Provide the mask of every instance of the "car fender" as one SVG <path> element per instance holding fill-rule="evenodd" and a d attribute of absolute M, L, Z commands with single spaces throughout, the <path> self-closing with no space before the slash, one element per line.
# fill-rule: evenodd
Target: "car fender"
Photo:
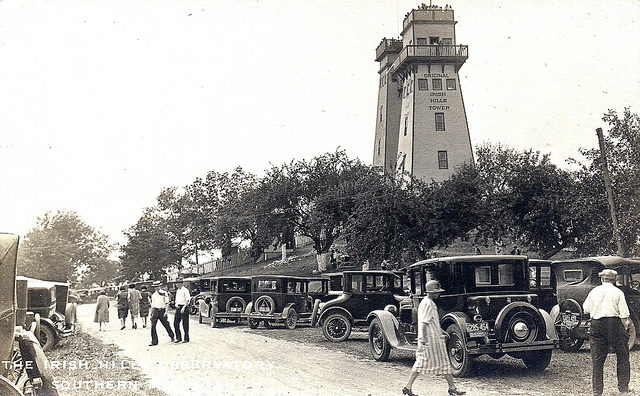
<path fill-rule="evenodd" d="M 559 305 L 557 304 L 555 305 L 554 305 L 550 312 L 550 315 L 555 324 L 555 322 L 559 314 Z"/>
<path fill-rule="evenodd" d="M 543 309 L 539 308 L 538 310 L 542 316 L 545 322 L 547 339 L 552 340 L 558 340 L 558 338 L 555 327 L 555 323 L 550 314 L 548 313 Z"/>
<path fill-rule="evenodd" d="M 329 315 L 335 312 L 340 312 L 347 316 L 351 323 L 352 323 L 353 325 L 354 319 L 351 313 L 346 309 L 342 307 L 337 307 L 333 306 L 335 307 L 329 307 L 327 310 L 327 307 L 324 307 L 317 321 L 318 324 L 321 324 L 326 318 Z"/>
<path fill-rule="evenodd" d="M 243 312 L 247 315 L 251 313 L 253 309 L 253 301 L 252 301 L 248 303 L 245 309 L 245 312 Z"/>
<path fill-rule="evenodd" d="M 343 303 L 347 301 L 352 296 L 350 295 L 352 294 L 343 292 L 339 294 L 339 295 L 332 299 L 326 302 L 325 303 L 320 313 L 321 317 L 324 311 L 331 308 L 332 307 Z"/>
<path fill-rule="evenodd" d="M 367 318 L 367 322 L 370 323 L 375 317 L 380 321 L 382 328 L 382 332 L 386 339 L 393 348 L 398 348 L 400 344 L 399 340 L 401 339 L 399 332 L 399 323 L 396 317 L 388 311 L 384 310 L 377 310 L 370 312 Z"/>
<path fill-rule="evenodd" d="M 450 312 L 442 317 L 440 321 L 441 328 L 445 330 L 449 325 L 454 324 L 458 326 L 464 336 L 465 344 L 468 340 L 468 336 L 467 332 L 466 323 L 471 323 L 472 321 L 466 313 L 460 312 Z"/>

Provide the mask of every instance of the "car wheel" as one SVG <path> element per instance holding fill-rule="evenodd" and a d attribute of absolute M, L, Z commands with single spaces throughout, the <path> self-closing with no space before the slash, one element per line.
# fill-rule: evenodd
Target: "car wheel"
<path fill-rule="evenodd" d="M 572 337 L 568 336 L 570 337 L 562 338 L 560 341 L 560 349 L 566 352 L 576 352 L 581 349 L 582 346 L 584 342 L 584 339 Z"/>
<path fill-rule="evenodd" d="M 263 321 L 263 322 L 265 329 L 269 329 L 271 326 L 270 322 L 266 320 Z"/>
<path fill-rule="evenodd" d="M 370 350 L 375 360 L 380 361 L 387 361 L 391 351 L 391 347 L 389 343 L 384 335 L 381 324 L 378 318 L 376 318 L 370 323 L 368 335 Z"/>
<path fill-rule="evenodd" d="M 522 359 L 527 368 L 533 371 L 543 371 L 550 364 L 553 350 L 549 349 L 550 350 L 544 350 L 529 352 L 525 355 Z"/>
<path fill-rule="evenodd" d="M 637 328 L 635 322 L 632 320 L 627 332 L 629 336 L 628 343 L 629 350 L 631 351 L 635 345 L 637 338 Z"/>
<path fill-rule="evenodd" d="M 263 295 L 256 299 L 255 304 L 254 311 L 259 313 L 268 315 L 273 313 L 275 309 L 275 303 L 272 297 L 268 295 Z"/>
<path fill-rule="evenodd" d="M 195 305 L 190 305 L 189 309 L 189 313 L 190 315 L 194 315 L 197 314 L 199 310 L 198 309 Z"/>
<path fill-rule="evenodd" d="M 48 351 L 52 349 L 55 344 L 55 332 L 50 326 L 46 325 L 41 325 L 38 339 L 43 350 L 44 351 Z"/>
<path fill-rule="evenodd" d="M 453 324 L 448 327 L 446 331 L 449 335 L 449 339 L 447 342 L 447 351 L 453 376 L 462 377 L 469 374 L 473 365 L 473 361 L 466 348 L 466 345 L 462 331 L 456 324 Z"/>
<path fill-rule="evenodd" d="M 254 329 L 256 329 L 258 327 L 259 323 L 259 321 L 255 319 L 249 318 L 248 321 L 249 328 Z"/>
<path fill-rule="evenodd" d="M 0 392 L 2 395 L 11 396 L 21 396 L 22 392 L 16 388 L 16 386 L 7 379 L 3 377 L 0 377 Z"/>
<path fill-rule="evenodd" d="M 203 322 L 203 318 L 201 313 L 199 313 L 198 318 L 199 325 L 200 324 L 204 323 Z"/>
<path fill-rule="evenodd" d="M 342 313 L 335 313 L 327 316 L 327 317 L 323 322 L 323 333 L 326 339 L 332 342 L 341 342 L 347 339 L 351 333 L 352 327 L 350 320 Z"/>
<path fill-rule="evenodd" d="M 211 318 L 210 319 L 210 325 L 213 329 L 214 328 L 218 327 L 218 322 L 216 317 L 215 316 Z"/>
<path fill-rule="evenodd" d="M 298 316 L 296 311 L 294 310 L 296 309 L 291 308 L 288 312 L 284 324 L 287 329 L 292 330 L 296 328 L 297 324 L 297 320 Z"/>

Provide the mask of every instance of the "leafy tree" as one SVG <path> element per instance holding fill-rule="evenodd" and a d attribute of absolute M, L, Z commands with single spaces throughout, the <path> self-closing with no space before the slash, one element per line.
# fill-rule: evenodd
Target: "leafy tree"
<path fill-rule="evenodd" d="M 605 135 L 605 145 L 608 157 L 607 161 L 612 180 L 612 186 L 621 233 L 627 255 L 636 256 L 640 254 L 640 244 L 638 237 L 640 230 L 640 117 L 626 107 L 622 115 L 611 109 L 602 118 L 609 126 L 609 131 Z M 587 202 L 577 208 L 576 217 L 584 219 L 586 234 L 578 240 L 579 251 L 597 254 L 615 254 L 616 249 L 603 180 L 601 157 L 599 149 L 581 150 L 589 162 L 581 168 L 578 174 L 581 185 L 581 198 Z"/>
<path fill-rule="evenodd" d="M 48 280 L 64 282 L 75 282 L 85 273 L 96 271 L 107 258 L 112 251 L 112 247 L 109 243 L 107 236 L 97 231 L 86 223 L 74 211 L 58 211 L 56 212 L 48 212 L 43 216 L 38 218 L 38 223 L 22 240 L 19 251 L 18 264 L 18 270 L 21 275 Z"/>
<path fill-rule="evenodd" d="M 477 239 L 483 243 L 513 240 L 526 249 L 537 252 L 543 257 L 550 257 L 573 242 L 580 230 L 571 215 L 575 200 L 574 193 L 580 190 L 573 175 L 551 163 L 548 156 L 532 150 L 518 151 L 498 145 L 486 144 L 477 149 L 476 171 L 481 185 L 480 193 L 477 197 L 483 209 L 483 215 L 478 224 Z"/>
<path fill-rule="evenodd" d="M 120 257 L 122 268 L 122 273 L 129 279 L 136 279 L 145 274 L 149 274 L 152 279 L 157 279 L 166 272 L 169 267 L 180 266 L 182 255 L 182 243 L 178 238 L 179 233 L 172 229 L 173 225 L 171 221 L 166 218 L 161 211 L 156 208 L 147 208 L 136 224 L 124 232 L 127 242 L 122 248 L 122 253 Z"/>

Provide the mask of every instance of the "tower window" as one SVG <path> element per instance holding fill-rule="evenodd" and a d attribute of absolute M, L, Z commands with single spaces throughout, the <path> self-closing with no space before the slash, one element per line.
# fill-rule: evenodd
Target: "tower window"
<path fill-rule="evenodd" d="M 435 127 L 436 131 L 445 131 L 445 118 L 444 113 L 435 113 Z"/>
<path fill-rule="evenodd" d="M 379 140 L 378 143 L 377 153 L 378 157 L 380 155 L 381 147 L 381 140 Z"/>
<path fill-rule="evenodd" d="M 448 158 L 447 151 L 438 151 L 438 161 L 439 169 L 448 169 Z"/>
<path fill-rule="evenodd" d="M 428 88 L 427 79 L 418 79 L 418 82 L 419 90 L 427 90 Z"/>
<path fill-rule="evenodd" d="M 432 36 L 428 38 L 431 45 L 438 45 L 439 43 L 439 37 L 436 37 Z"/>
<path fill-rule="evenodd" d="M 452 45 L 452 39 L 450 38 L 442 38 L 440 41 L 441 45 Z"/>
<path fill-rule="evenodd" d="M 408 124 L 408 117 L 405 117 L 404 124 L 404 136 L 407 136 Z"/>
<path fill-rule="evenodd" d="M 384 121 L 383 120 L 383 106 L 380 106 L 380 122 Z"/>
<path fill-rule="evenodd" d="M 432 79 L 432 89 L 435 90 L 442 90 L 442 79 Z"/>
<path fill-rule="evenodd" d="M 415 39 L 417 40 L 417 45 L 427 45 L 427 39 L 425 38 L 419 38 Z"/>
<path fill-rule="evenodd" d="M 456 90 L 456 80 L 454 79 L 448 79 L 447 78 L 446 83 L 447 90 Z"/>

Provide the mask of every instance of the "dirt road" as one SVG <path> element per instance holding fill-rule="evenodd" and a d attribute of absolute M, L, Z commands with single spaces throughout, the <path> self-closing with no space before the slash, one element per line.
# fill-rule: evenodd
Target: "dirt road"
<path fill-rule="evenodd" d="M 84 331 L 106 342 L 118 345 L 132 361 L 120 362 L 116 364 L 137 364 L 150 379 L 151 384 L 173 396 L 200 395 L 400 395 L 410 367 L 395 367 L 314 346 L 264 337 L 238 327 L 211 328 L 192 320 L 190 328 L 191 342 L 187 344 L 171 344 L 164 329 L 159 325 L 158 331 L 160 340 L 159 346 L 149 347 L 150 337 L 150 328 L 132 330 L 128 321 L 128 328 L 120 332 L 115 309 L 111 309 L 111 321 L 107 331 L 97 332 L 97 324 L 92 323 L 95 305 L 79 305 L 78 316 Z M 426 376 L 415 381 L 414 391 L 421 395 L 447 395 L 444 378 Z M 504 395 L 505 390 L 472 389 L 472 383 L 468 380 L 461 380 L 459 388 L 467 390 L 470 396 Z M 525 394 L 524 390 L 510 388 L 508 395 Z M 527 395 L 543 394 L 527 391 Z"/>

